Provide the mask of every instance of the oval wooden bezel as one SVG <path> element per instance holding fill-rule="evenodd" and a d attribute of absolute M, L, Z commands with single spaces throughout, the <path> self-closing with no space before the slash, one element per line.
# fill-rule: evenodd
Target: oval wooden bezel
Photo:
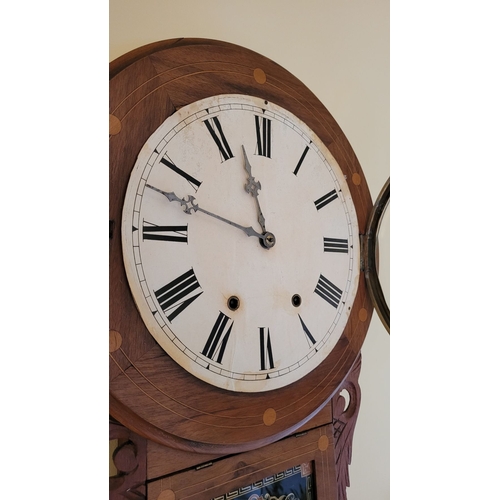
<path fill-rule="evenodd" d="M 300 380 L 284 388 L 257 394 L 235 393 L 214 387 L 194 377 L 169 358 L 148 332 L 133 301 L 124 270 L 120 235 L 121 213 L 129 176 L 141 147 L 162 122 L 177 109 L 197 100 L 214 95 L 236 93 L 257 96 L 275 103 L 287 109 L 307 124 L 327 146 L 345 174 L 357 213 L 360 233 L 364 233 L 372 202 L 364 175 L 357 159 L 343 132 L 328 111 L 307 87 L 286 70 L 269 59 L 250 50 L 230 43 L 204 39 L 177 39 L 153 43 L 127 53 L 110 64 L 110 172 L 109 199 L 112 234 L 110 238 L 110 383 L 110 414 L 133 431 L 160 444 L 190 451 L 226 454 L 242 452 L 268 444 L 288 435 L 307 422 L 330 400 L 348 373 L 361 349 L 373 311 L 363 275 L 359 277 L 358 291 L 348 323 L 337 345 L 321 365 Z"/>

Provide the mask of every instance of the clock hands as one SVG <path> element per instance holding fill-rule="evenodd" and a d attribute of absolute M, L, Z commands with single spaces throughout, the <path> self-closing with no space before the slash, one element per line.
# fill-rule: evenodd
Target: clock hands
<path fill-rule="evenodd" d="M 261 234 L 254 230 L 252 226 L 245 227 L 218 215 L 201 208 L 196 202 L 196 200 L 192 195 L 188 195 L 187 198 L 182 199 L 172 192 L 166 192 L 146 183 L 146 187 L 165 195 L 169 201 L 176 201 L 180 203 L 184 212 L 190 216 L 193 212 L 199 211 L 237 228 L 242 230 L 248 236 L 254 236 L 259 238 L 263 247 L 268 249 L 274 246 L 276 241 L 275 237 L 272 233 L 266 232 Z"/>
<path fill-rule="evenodd" d="M 206 214 L 241 230 L 248 236 L 254 236 L 259 238 L 262 246 L 267 249 L 271 248 L 275 245 L 276 241 L 275 235 L 265 230 L 265 220 L 260 205 L 258 197 L 258 192 L 261 188 L 261 184 L 252 176 L 251 165 L 248 159 L 244 146 L 242 145 L 245 163 L 244 167 L 248 175 L 247 181 L 245 185 L 245 191 L 255 198 L 257 206 L 257 211 L 258 221 L 262 229 L 262 234 L 255 231 L 253 227 L 245 227 L 218 215 L 208 211 L 202 208 L 196 203 L 196 199 L 190 195 L 183 199 L 179 198 L 174 192 L 166 192 L 148 184 L 146 186 L 166 196 L 169 201 L 176 201 L 180 203 L 184 212 L 190 215 L 194 212 L 200 211 Z"/>
<path fill-rule="evenodd" d="M 245 185 L 245 191 L 255 198 L 257 205 L 257 209 L 258 221 L 264 233 L 266 232 L 265 225 L 265 221 L 260 205 L 258 197 L 258 190 L 261 189 L 261 185 L 259 181 L 256 181 L 251 172 L 251 165 L 248 159 L 244 146 L 242 145 L 244 156 L 245 163 L 244 167 L 249 176 Z"/>

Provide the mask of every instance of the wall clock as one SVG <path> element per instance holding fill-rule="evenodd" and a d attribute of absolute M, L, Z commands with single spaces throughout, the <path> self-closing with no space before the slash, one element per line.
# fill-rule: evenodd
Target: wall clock
<path fill-rule="evenodd" d="M 155 43 L 135 50 L 111 63 L 110 72 L 110 414 L 133 431 L 160 444 L 180 449 L 225 454 L 255 449 L 288 435 L 316 415 L 329 401 L 347 375 L 359 353 L 374 309 L 367 293 L 362 270 L 361 241 L 372 205 L 363 172 L 344 134 L 323 105 L 300 81 L 276 63 L 247 49 L 227 43 L 200 39 L 180 39 Z"/>

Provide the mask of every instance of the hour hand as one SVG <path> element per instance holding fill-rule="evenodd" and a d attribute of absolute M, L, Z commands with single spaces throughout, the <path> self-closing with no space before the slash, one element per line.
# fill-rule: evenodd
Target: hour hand
<path fill-rule="evenodd" d="M 255 179 L 252 175 L 251 169 L 251 165 L 248 159 L 244 146 L 242 146 L 244 156 L 244 160 L 245 164 L 244 166 L 246 171 L 248 175 L 247 181 L 245 185 L 245 191 L 255 198 L 257 206 L 257 211 L 258 221 L 263 231 L 266 232 L 265 225 L 265 221 L 260 205 L 258 197 L 258 192 L 261 188 L 260 182 L 255 180 Z"/>

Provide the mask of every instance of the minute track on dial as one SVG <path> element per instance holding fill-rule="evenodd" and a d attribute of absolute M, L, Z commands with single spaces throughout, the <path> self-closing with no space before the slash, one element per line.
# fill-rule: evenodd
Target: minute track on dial
<path fill-rule="evenodd" d="M 149 184 L 146 184 L 147 187 L 165 196 L 170 202 L 175 201 L 180 203 L 184 212 L 190 216 L 193 212 L 199 211 L 239 229 L 249 236 L 254 236 L 260 239 L 264 248 L 268 249 L 273 247 L 276 242 L 275 236 L 269 232 L 259 233 L 250 226 L 246 227 L 199 207 L 194 197 L 190 195 L 183 199 L 178 197 L 174 192 L 166 192 Z"/>

